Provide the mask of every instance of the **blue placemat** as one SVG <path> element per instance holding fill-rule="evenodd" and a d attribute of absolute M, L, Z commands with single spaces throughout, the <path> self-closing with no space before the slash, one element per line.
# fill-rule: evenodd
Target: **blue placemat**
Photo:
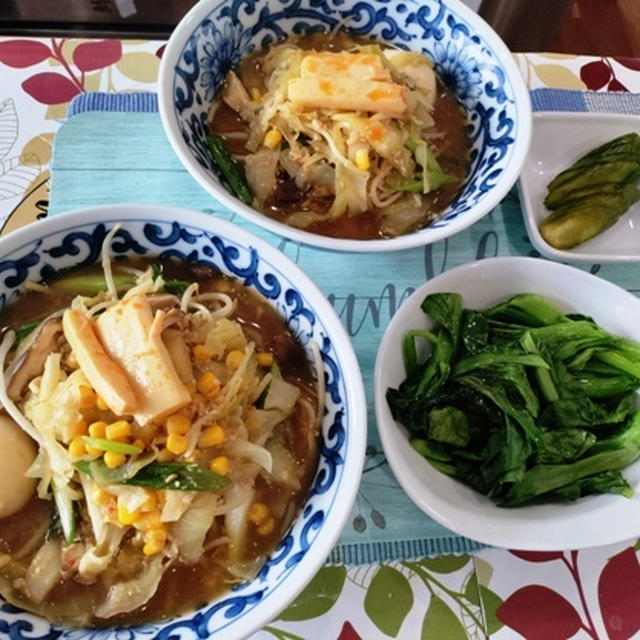
<path fill-rule="evenodd" d="M 86 206 L 114 202 L 141 202 L 176 205 L 206 211 L 237 223 L 281 249 L 310 276 L 330 299 L 351 336 L 362 370 L 368 400 L 369 444 L 361 487 L 351 517 L 330 560 L 337 562 L 358 563 L 441 554 L 471 552 L 481 547 L 477 542 L 460 537 L 423 515 L 404 494 L 386 463 L 377 433 L 373 408 L 372 378 L 377 346 L 392 315 L 401 303 L 424 281 L 457 265 L 486 257 L 513 255 L 537 255 L 527 237 L 515 188 L 494 211 L 470 228 L 448 239 L 426 247 L 384 254 L 346 254 L 323 251 L 285 240 L 239 218 L 207 194 L 182 167 L 165 137 L 157 111 L 156 94 L 108 94 L 92 93 L 79 96 L 70 105 L 69 118 L 55 137 L 49 215 Z M 531 94 L 535 110 L 640 112 L 640 96 L 625 94 L 600 94 L 538 89 Z M 640 288 L 637 268 L 621 265 L 592 265 L 583 267 L 632 290 Z"/>

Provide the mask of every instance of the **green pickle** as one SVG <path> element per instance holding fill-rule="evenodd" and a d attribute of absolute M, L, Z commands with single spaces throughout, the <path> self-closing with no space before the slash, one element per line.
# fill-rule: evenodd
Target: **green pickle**
<path fill-rule="evenodd" d="M 558 187 L 550 191 L 545 201 L 545 205 L 549 208 L 558 208 L 550 205 L 548 201 L 553 198 L 553 201 L 558 202 L 571 197 L 572 192 L 599 183 L 611 183 L 618 184 L 633 181 L 640 177 L 640 165 L 635 162 L 618 162 L 608 163 L 608 162 L 577 170 L 576 175 L 566 181 Z"/>
<path fill-rule="evenodd" d="M 557 175 L 548 185 L 548 192 L 544 202 L 545 206 L 553 212 L 540 224 L 540 233 L 547 243 L 558 249 L 570 249 L 592 238 L 615 223 L 640 196 L 634 184 L 640 177 L 640 136 L 635 133 L 629 133 L 601 145 L 583 156 L 568 168 Z"/>
<path fill-rule="evenodd" d="M 618 218 L 636 201 L 640 195 L 637 188 L 631 184 L 626 184 L 618 187 L 618 193 L 600 194 L 583 197 L 557 209 L 541 223 L 540 230 L 542 236 L 548 244 L 559 249 L 570 249 L 594 237 L 615 223 Z"/>

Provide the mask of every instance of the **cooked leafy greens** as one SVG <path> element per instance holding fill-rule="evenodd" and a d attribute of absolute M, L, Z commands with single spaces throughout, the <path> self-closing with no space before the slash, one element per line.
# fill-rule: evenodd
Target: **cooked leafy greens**
<path fill-rule="evenodd" d="M 548 301 L 536 294 L 521 294 L 483 311 L 463 308 L 459 293 L 435 293 L 426 297 L 421 307 L 434 326 L 411 330 L 405 335 L 402 350 L 407 376 L 397 389 L 389 388 L 386 395 L 393 417 L 408 428 L 413 447 L 438 470 L 467 484 L 506 508 L 542 500 L 573 500 L 590 494 L 613 493 L 630 496 L 632 491 L 620 471 L 640 456 L 640 412 L 635 411 L 635 392 L 640 386 L 640 344 L 610 334 L 588 317 L 577 314 L 564 314 Z M 431 348 L 426 360 L 420 360 L 420 348 L 426 344 Z"/>

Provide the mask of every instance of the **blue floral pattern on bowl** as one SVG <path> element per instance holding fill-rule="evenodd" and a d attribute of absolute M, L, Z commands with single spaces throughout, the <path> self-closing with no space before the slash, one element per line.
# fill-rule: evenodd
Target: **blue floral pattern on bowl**
<path fill-rule="evenodd" d="M 403 48 L 421 51 L 433 60 L 438 74 L 454 92 L 469 114 L 469 131 L 472 144 L 470 171 L 464 187 L 454 201 L 430 228 L 444 228 L 482 201 L 496 186 L 512 159 L 519 118 L 530 118 L 530 114 L 518 113 L 517 89 L 505 73 L 499 55 L 446 0 L 378 0 L 347 2 L 341 0 L 223 0 L 196 26 L 177 59 L 172 90 L 173 117 L 191 154 L 217 185 L 224 188 L 208 153 L 205 141 L 207 113 L 213 95 L 219 87 L 226 72 L 245 56 L 291 34 L 326 31 L 341 23 L 354 34 L 383 40 Z"/>
<path fill-rule="evenodd" d="M 280 313 L 306 349 L 311 361 L 310 342 L 315 340 L 321 350 L 327 394 L 318 467 L 311 489 L 298 517 L 253 581 L 241 584 L 212 604 L 192 613 L 167 622 L 123 629 L 88 629 L 64 630 L 5 602 L 0 597 L 0 637 L 16 640 L 99 640 L 113 637 L 123 640 L 229 637 L 225 629 L 260 603 L 267 601 L 283 584 L 320 536 L 330 537 L 334 531 L 327 531 L 344 476 L 349 434 L 346 428 L 355 409 L 348 402 L 347 383 L 342 374 L 340 357 L 330 336 L 332 331 L 312 308 L 305 294 L 294 282 L 296 276 L 277 267 L 260 252 L 261 241 L 227 223 L 216 222 L 221 231 L 213 234 L 210 222 L 203 228 L 187 223 L 182 224 L 166 216 L 127 216 L 133 207 L 119 207 L 121 214 L 113 217 L 102 215 L 85 216 L 82 224 L 68 224 L 60 230 L 46 231 L 46 227 L 60 227 L 65 215 L 39 223 L 42 231 L 37 239 L 0 251 L 0 309 L 16 298 L 27 280 L 39 281 L 70 267 L 89 264 L 99 259 L 101 247 L 106 234 L 117 221 L 123 224 L 111 243 L 112 255 L 175 256 L 219 269 L 260 292 Z M 181 217 L 177 209 L 172 218 Z M 99 218 L 102 222 L 85 222 Z"/>

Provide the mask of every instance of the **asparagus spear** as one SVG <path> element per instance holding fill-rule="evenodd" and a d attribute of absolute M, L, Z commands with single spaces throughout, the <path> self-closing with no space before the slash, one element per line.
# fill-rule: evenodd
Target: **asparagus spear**
<path fill-rule="evenodd" d="M 252 196 L 247 183 L 243 168 L 230 153 L 224 140 L 218 135 L 211 134 L 207 136 L 207 143 L 213 160 L 235 195 L 246 204 L 251 204 L 252 200 Z"/>

